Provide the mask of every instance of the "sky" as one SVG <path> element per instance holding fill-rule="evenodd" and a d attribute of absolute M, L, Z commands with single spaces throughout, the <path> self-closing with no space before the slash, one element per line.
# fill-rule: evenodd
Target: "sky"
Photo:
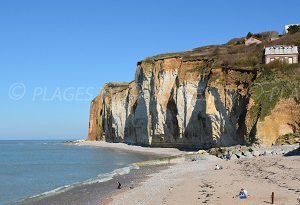
<path fill-rule="evenodd" d="M 104 1 L 99 0 L 0 0 L 0 140 L 51 139 L 81 139 L 87 137 L 88 131 L 90 102 L 100 91 L 104 83 L 116 81 L 133 81 L 137 62 L 146 57 L 168 52 L 182 51 L 206 45 L 226 43 L 230 38 L 245 36 L 248 32 L 275 31 L 282 32 L 285 24 L 300 23 L 299 9 L 300 5 L 300 0 L 289 0 L 289 6 L 283 8 L 282 4 L 275 1 L 267 0 L 263 1 L 259 0 L 246 1 L 242 0 L 162 0 L 129 0 L 125 1 L 119 0 Z"/>

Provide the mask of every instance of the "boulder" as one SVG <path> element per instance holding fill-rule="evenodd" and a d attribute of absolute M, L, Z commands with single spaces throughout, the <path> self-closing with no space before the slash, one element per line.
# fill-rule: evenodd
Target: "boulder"
<path fill-rule="evenodd" d="M 245 157 L 242 153 L 240 156 L 239 154 L 240 158 L 238 159 L 246 158 L 246 155 Z"/>
<path fill-rule="evenodd" d="M 236 158 L 242 158 L 243 156 L 241 152 L 236 152 L 236 154 L 234 154 L 238 157 Z"/>
<path fill-rule="evenodd" d="M 200 150 L 196 153 L 201 154 L 205 154 L 205 155 L 209 153 L 205 150 Z"/>
<path fill-rule="evenodd" d="M 209 154 L 213 155 L 217 155 L 218 151 L 217 153 L 217 148 L 212 148 L 209 150 Z"/>
<path fill-rule="evenodd" d="M 224 157 L 223 153 L 219 152 L 219 154 L 218 152 L 216 156 L 219 158 L 222 158 L 223 160 L 223 155 Z"/>
<path fill-rule="evenodd" d="M 234 160 L 239 158 L 234 154 L 233 156 L 232 154 L 230 160 Z"/>
<path fill-rule="evenodd" d="M 265 151 L 264 151 L 263 155 L 266 156 L 272 155 L 272 152 L 268 150 L 267 150 Z"/>
<path fill-rule="evenodd" d="M 246 151 L 242 153 L 244 156 L 248 157 L 252 157 L 252 156 L 251 152 L 247 151 Z"/>
<path fill-rule="evenodd" d="M 238 150 L 236 149 L 232 151 L 232 154 L 235 155 L 242 153 Z"/>
<path fill-rule="evenodd" d="M 285 153 L 284 152 L 282 149 L 277 150 L 275 151 L 277 155 L 281 155 Z"/>
<path fill-rule="evenodd" d="M 260 154 L 260 152 L 256 150 L 254 150 L 253 152 L 252 150 L 252 155 L 256 157 L 258 157 Z"/>
<path fill-rule="evenodd" d="M 245 146 L 241 146 L 241 148 L 239 149 L 241 152 L 245 152 L 249 150 L 249 148 Z"/>

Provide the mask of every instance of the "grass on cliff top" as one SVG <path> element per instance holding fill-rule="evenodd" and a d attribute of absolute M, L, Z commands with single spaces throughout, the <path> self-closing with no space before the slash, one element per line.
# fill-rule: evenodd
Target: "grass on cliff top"
<path fill-rule="evenodd" d="M 241 42 L 246 38 L 244 37 L 238 38 L 231 40 L 227 43 L 222 45 L 214 45 L 201 47 L 197 48 L 187 51 L 181 52 L 177 52 L 162 54 L 147 58 L 143 61 L 151 62 L 164 59 L 177 57 L 183 59 L 183 61 L 189 61 L 207 59 L 214 59 L 216 66 L 220 66 L 225 63 L 231 67 L 238 67 L 243 68 L 247 67 L 256 66 L 262 63 L 263 54 L 263 50 L 264 46 L 281 45 L 293 45 L 300 46 L 300 32 L 293 34 L 288 34 L 281 36 L 278 40 L 272 41 L 268 40 L 270 36 L 274 35 L 274 31 L 270 32 L 263 32 L 259 33 L 263 42 L 262 44 L 257 45 L 253 45 L 247 46 L 242 43 L 236 44 L 237 41 Z"/>
<path fill-rule="evenodd" d="M 124 87 L 128 87 L 129 85 L 129 83 L 127 82 L 108 82 L 110 83 L 106 83 L 106 86 L 111 88 Z"/>
<path fill-rule="evenodd" d="M 251 118 L 254 119 L 258 116 L 260 117 L 260 120 L 262 120 L 271 113 L 272 109 L 274 109 L 277 103 L 282 99 L 294 98 L 296 102 L 300 103 L 299 94 L 300 83 L 299 78 L 299 64 L 290 65 L 283 62 L 276 61 L 264 66 L 261 70 L 257 78 L 252 86 L 250 90 L 251 95 L 254 100 L 255 104 L 250 110 Z"/>

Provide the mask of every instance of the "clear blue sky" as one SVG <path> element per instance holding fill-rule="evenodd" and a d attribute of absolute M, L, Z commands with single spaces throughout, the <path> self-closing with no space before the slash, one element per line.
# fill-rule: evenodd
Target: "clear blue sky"
<path fill-rule="evenodd" d="M 300 22 L 299 10 L 300 6 L 300 0 L 289 0 L 287 5 L 279 2 L 268 0 L 264 1 L 220 0 L 188 0 L 184 1 L 172 0 L 163 0 L 139 1 L 133 0 L 121 1 L 113 0 L 107 1 L 92 0 L 0 0 L 0 67 L 1 71 L 0 80 L 0 139 L 57 139 L 86 138 L 88 130 L 89 106 L 91 98 L 96 96 L 105 82 L 114 81 L 133 81 L 137 61 L 149 56 L 166 52 L 181 51 L 205 45 L 224 43 L 231 38 L 246 35 L 248 31 L 255 32 L 270 30 L 283 31 L 284 24 Z M 79 92 L 79 96 L 73 96 Z"/>

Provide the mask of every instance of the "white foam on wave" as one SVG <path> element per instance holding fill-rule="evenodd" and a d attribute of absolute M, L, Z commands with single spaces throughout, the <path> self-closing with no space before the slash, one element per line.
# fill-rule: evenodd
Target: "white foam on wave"
<path fill-rule="evenodd" d="M 128 174 L 131 170 L 135 169 L 139 169 L 139 166 L 135 164 L 133 164 L 129 165 L 129 166 L 113 170 L 112 172 L 100 174 L 96 176 L 98 177 L 91 178 L 82 182 L 79 182 L 63 186 L 57 188 L 37 195 L 32 196 L 24 200 L 19 201 L 19 202 L 26 201 L 32 199 L 38 198 L 42 198 L 55 195 L 61 193 L 65 192 L 73 188 L 78 187 L 83 185 L 87 185 L 97 183 L 105 182 L 110 180 L 117 176 Z"/>
<path fill-rule="evenodd" d="M 108 173 L 100 174 L 95 178 L 90 179 L 83 182 L 81 183 L 85 185 L 88 184 L 99 183 L 107 181 L 113 179 L 113 177 L 117 176 L 122 175 L 128 174 L 131 170 L 135 169 L 139 169 L 139 166 L 134 164 L 131 165 L 126 167 L 120 168 Z"/>

